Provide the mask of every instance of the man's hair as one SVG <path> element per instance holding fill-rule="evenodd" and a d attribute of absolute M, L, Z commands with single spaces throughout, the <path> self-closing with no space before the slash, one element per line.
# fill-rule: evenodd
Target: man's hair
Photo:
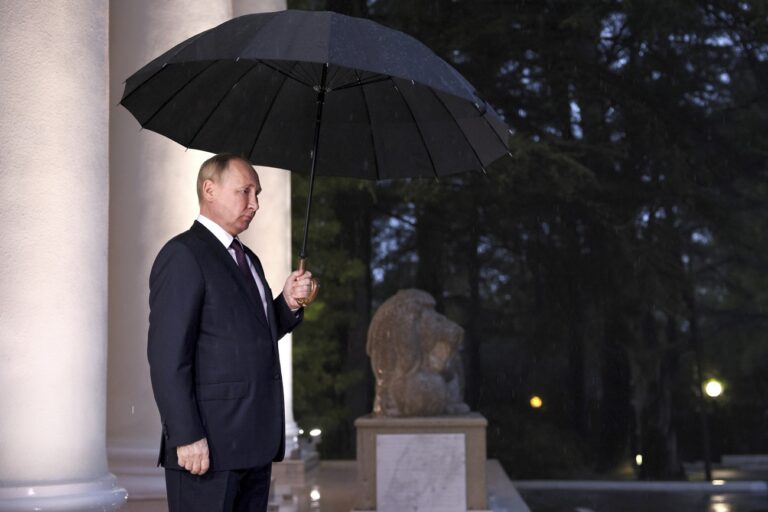
<path fill-rule="evenodd" d="M 207 180 L 218 181 L 230 162 L 234 160 L 241 160 L 251 166 L 254 165 L 245 158 L 231 153 L 220 153 L 204 161 L 200 168 L 197 179 L 197 194 L 199 202 L 202 202 L 203 194 L 203 183 Z"/>

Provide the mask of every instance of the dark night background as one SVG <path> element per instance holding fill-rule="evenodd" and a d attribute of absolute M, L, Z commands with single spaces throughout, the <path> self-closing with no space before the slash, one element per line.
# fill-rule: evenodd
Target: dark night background
<path fill-rule="evenodd" d="M 323 428 L 322 458 L 355 458 L 353 420 L 371 411 L 373 384 L 365 349 L 368 322 L 378 305 L 401 288 L 419 287 L 435 295 L 439 310 L 465 328 L 466 400 L 489 419 L 488 457 L 500 459 L 512 478 L 623 477 L 682 479 L 682 462 L 702 459 L 702 417 L 707 419 L 713 454 L 768 453 L 768 184 L 768 1 L 610 0 L 554 1 L 380 0 L 288 0 L 289 8 L 325 9 L 368 18 L 413 35 L 455 66 L 512 127 L 511 153 L 482 174 L 469 173 L 436 182 L 428 180 L 377 183 L 327 178 L 315 183 L 309 265 L 323 283 L 320 299 L 307 312 L 307 323 L 294 337 L 294 408 L 302 428 Z M 307 177 L 293 173 L 295 240 L 301 240 Z M 700 382 L 713 376 L 724 382 L 725 394 L 716 400 L 699 396 Z M 545 405 L 536 411 L 528 405 L 531 395 L 541 395 Z M 643 466 L 632 466 L 636 452 L 644 454 Z"/>

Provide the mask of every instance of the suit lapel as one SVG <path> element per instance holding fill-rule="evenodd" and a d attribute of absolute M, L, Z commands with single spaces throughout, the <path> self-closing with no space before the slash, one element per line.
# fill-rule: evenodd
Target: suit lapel
<path fill-rule="evenodd" d="M 261 301 L 258 297 L 258 291 L 254 283 L 252 286 L 248 284 L 233 258 L 228 251 L 218 239 L 203 225 L 195 221 L 191 229 L 200 239 L 207 243 L 211 251 L 225 268 L 227 268 L 231 276 L 238 284 L 242 293 L 246 296 L 250 303 L 251 307 L 256 309 L 256 315 L 260 322 L 266 326 L 268 326 Z M 267 301 L 269 306 L 270 301 Z"/>

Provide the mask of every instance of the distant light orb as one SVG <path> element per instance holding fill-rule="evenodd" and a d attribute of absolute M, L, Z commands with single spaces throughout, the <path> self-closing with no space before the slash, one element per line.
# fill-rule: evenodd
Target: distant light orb
<path fill-rule="evenodd" d="M 637 466 L 642 466 L 643 462 L 643 458 L 642 454 L 637 454 L 635 457 L 635 462 Z"/>
<path fill-rule="evenodd" d="M 317 428 L 310 430 L 309 435 L 312 437 L 317 437 L 321 435 L 321 429 Z"/>
<path fill-rule="evenodd" d="M 539 409 L 543 406 L 543 402 L 542 398 L 537 395 L 535 395 L 531 397 L 529 402 L 531 407 L 535 409 Z"/>
<path fill-rule="evenodd" d="M 320 492 L 317 488 L 313 488 L 310 493 L 310 498 L 312 502 L 316 502 L 320 500 L 321 496 Z"/>
<path fill-rule="evenodd" d="M 715 379 L 709 379 L 705 384 L 704 390 L 707 396 L 712 398 L 716 398 L 722 395 L 723 391 L 723 387 L 722 383 Z"/>

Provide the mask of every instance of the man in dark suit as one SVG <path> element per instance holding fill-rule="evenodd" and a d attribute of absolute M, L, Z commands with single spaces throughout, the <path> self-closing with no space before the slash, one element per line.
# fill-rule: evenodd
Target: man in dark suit
<path fill-rule="evenodd" d="M 258 208 L 259 178 L 250 163 L 239 157 L 225 154 L 212 157 L 202 165 L 196 183 L 201 212 L 191 229 L 173 238 L 162 248 L 155 261 L 150 276 L 150 322 L 148 338 L 148 352 L 153 390 L 163 423 L 159 464 L 164 465 L 170 511 L 266 511 L 272 462 L 282 460 L 285 448 L 284 403 L 277 340 L 295 328 L 302 320 L 301 300 L 309 295 L 311 273 L 297 271 L 290 274 L 281 293 L 274 300 L 258 258 L 236 236 L 247 229 Z"/>

